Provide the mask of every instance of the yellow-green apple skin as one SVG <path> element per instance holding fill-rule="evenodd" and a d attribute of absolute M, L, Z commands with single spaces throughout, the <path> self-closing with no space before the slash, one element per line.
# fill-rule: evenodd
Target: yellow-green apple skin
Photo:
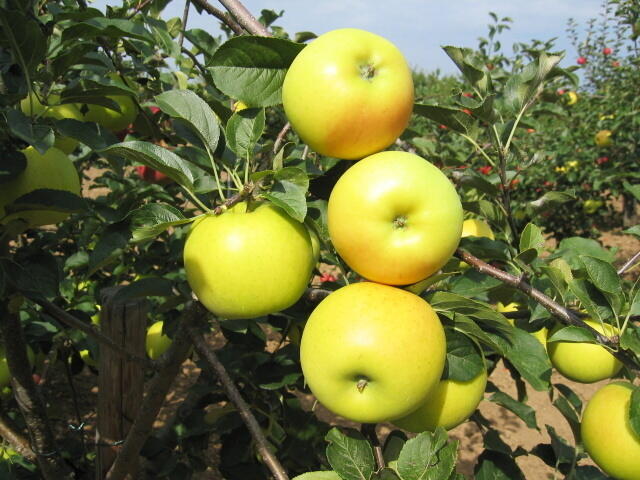
<path fill-rule="evenodd" d="M 461 238 L 472 236 L 479 237 L 485 237 L 494 240 L 495 238 L 494 234 L 491 228 L 488 223 L 482 220 L 476 219 L 468 219 L 463 222 Z"/>
<path fill-rule="evenodd" d="M 483 397 L 487 381 L 487 372 L 484 368 L 477 376 L 466 382 L 449 379 L 441 380 L 423 404 L 416 410 L 405 417 L 392 421 L 395 425 L 408 431 L 416 433 L 426 431 L 433 431 L 438 427 L 449 430 L 466 421 L 476 409 Z"/>
<path fill-rule="evenodd" d="M 598 147 L 608 147 L 613 144 L 612 133 L 610 130 L 601 130 L 596 133 L 595 138 L 595 142 Z"/>
<path fill-rule="evenodd" d="M 547 350 L 548 327 L 544 327 L 534 332 L 530 332 L 543 346 Z M 502 313 L 518 311 L 520 306 L 518 303 L 514 302 L 505 305 L 501 302 L 496 303 L 496 310 Z M 507 321 L 513 326 L 515 326 L 515 320 L 507 317 Z"/>
<path fill-rule="evenodd" d="M 592 383 L 612 377 L 619 372 L 623 365 L 609 351 L 602 346 L 590 343 L 570 342 L 547 342 L 547 348 L 551 362 L 559 373 L 572 380 L 583 383 Z M 600 333 L 609 336 L 618 334 L 618 329 L 610 325 L 606 324 L 606 334 L 599 322 L 588 319 L 584 322 Z M 559 325 L 551 332 L 550 336 L 563 326 Z"/>
<path fill-rule="evenodd" d="M 209 215 L 194 223 L 185 244 L 184 259 L 187 280 L 198 298 L 208 310 L 220 317 L 228 319 L 253 318 L 283 310 L 291 306 L 300 298 L 309 282 L 314 265 L 312 244 L 306 227 L 286 214 L 282 209 L 270 203 L 259 204 L 255 209 L 247 211 L 245 203 L 240 203 L 221 215 Z"/>
<path fill-rule="evenodd" d="M 0 388 L 4 388 L 10 386 L 12 377 L 10 373 L 6 356 L 4 349 L 0 347 Z M 27 355 L 30 365 L 33 365 L 35 361 L 35 355 L 31 347 L 27 345 Z"/>
<path fill-rule="evenodd" d="M 310 148 L 323 155 L 344 159 L 355 160 L 383 150 L 395 141 L 406 128 L 413 108 L 414 90 L 411 71 L 403 55 L 391 42 L 375 34 L 358 29 L 346 28 L 328 32 L 315 39 L 297 55 L 287 72 L 283 85 L 282 96 L 285 113 L 293 128 Z"/>
<path fill-rule="evenodd" d="M 301 365 L 306 382 L 317 399 L 332 412 L 353 421 L 365 423 L 375 423 L 403 417 L 420 406 L 440 381 L 446 355 L 446 341 L 442 326 L 436 314 L 428 303 L 414 294 L 391 286 L 361 281 L 334 291 L 314 309 L 304 328 L 301 343 Z"/>
<path fill-rule="evenodd" d="M 315 231 L 308 227 L 308 231 L 312 248 L 312 259 L 313 267 L 315 267 L 319 260 L 321 251 L 321 246 L 319 238 Z"/>
<path fill-rule="evenodd" d="M 459 244 L 462 229 L 463 213 L 459 197 L 452 183 L 440 170 L 419 156 L 407 152 L 389 151 L 372 155 L 356 163 L 344 173 L 333 188 L 328 204 L 328 223 L 330 238 L 338 252 L 350 267 L 364 277 L 375 282 L 393 285 L 407 285 L 421 281 L 439 270 L 449 259 Z"/>
<path fill-rule="evenodd" d="M 74 104 L 59 104 L 60 98 L 58 95 L 49 95 L 48 100 L 50 106 L 43 105 L 34 94 L 30 94 L 29 96 L 21 101 L 21 109 L 23 113 L 32 117 L 37 116 L 50 117 L 58 120 L 67 119 L 82 120 L 82 115 L 78 109 Z M 55 140 L 54 147 L 69 155 L 77 146 L 79 142 L 73 138 L 64 136 L 58 136 Z"/>
<path fill-rule="evenodd" d="M 90 366 L 94 368 L 98 368 L 98 364 L 97 362 L 93 357 L 89 349 L 84 349 L 79 352 L 80 357 L 86 365 Z"/>
<path fill-rule="evenodd" d="M 171 338 L 162 333 L 163 325 L 163 321 L 157 321 L 148 328 L 146 338 L 146 350 L 149 357 L 155 360 L 165 353 L 170 346 L 172 342 Z"/>
<path fill-rule="evenodd" d="M 115 95 L 105 97 L 116 102 L 120 107 L 120 112 L 112 109 L 105 106 L 92 104 L 86 104 L 87 110 L 83 117 L 83 121 L 94 122 L 108 129 L 113 132 L 117 132 L 122 130 L 129 126 L 135 119 L 138 112 L 136 104 L 131 97 L 124 95 Z"/>
<path fill-rule="evenodd" d="M 68 218 L 69 213 L 43 210 L 33 210 L 17 212 L 6 216 L 5 206 L 24 195 L 38 189 L 50 189 L 67 191 L 77 195 L 81 192 L 79 176 L 73 163 L 66 154 L 55 148 L 51 148 L 42 155 L 31 146 L 22 151 L 26 157 L 27 163 L 26 168 L 18 176 L 7 183 L 1 185 L 0 192 L 0 224 L 5 224 L 12 220 L 22 218 L 28 222 L 29 227 L 34 227 L 58 223 Z"/>
<path fill-rule="evenodd" d="M 603 471 L 612 477 L 621 480 L 635 480 L 640 479 L 640 437 L 631 430 L 629 413 L 630 403 L 633 387 L 630 383 L 621 381 L 611 383 L 598 390 L 588 402 L 583 414 L 581 424 L 581 434 L 585 449 L 590 456 Z"/>

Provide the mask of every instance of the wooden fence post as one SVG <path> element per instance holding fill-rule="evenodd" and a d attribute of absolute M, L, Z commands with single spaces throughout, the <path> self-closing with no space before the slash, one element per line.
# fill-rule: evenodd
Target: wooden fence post
<path fill-rule="evenodd" d="M 112 465 L 119 450 L 119 442 L 124 440 L 128 432 L 142 402 L 144 389 L 144 368 L 140 363 L 128 361 L 106 348 L 100 348 L 98 410 L 96 436 L 97 455 L 96 462 L 96 480 L 103 480 Z M 145 356 L 145 344 L 147 320 L 149 305 L 146 300 L 137 299 L 121 302 L 113 299 L 115 295 L 121 287 L 114 287 L 102 290 L 101 297 L 100 327 L 102 332 L 130 352 Z"/>

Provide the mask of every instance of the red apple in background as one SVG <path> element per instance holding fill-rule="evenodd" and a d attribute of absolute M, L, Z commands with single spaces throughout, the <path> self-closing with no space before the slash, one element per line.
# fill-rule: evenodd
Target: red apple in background
<path fill-rule="evenodd" d="M 150 183 L 166 183 L 170 182 L 170 178 L 164 174 L 150 167 L 144 165 L 136 166 L 136 171 L 139 177 L 144 180 Z"/>
<path fill-rule="evenodd" d="M 564 89 L 558 89 L 557 92 L 558 95 L 560 96 L 564 95 L 565 91 Z"/>
<path fill-rule="evenodd" d="M 613 53 L 613 50 L 611 48 L 607 47 L 605 47 L 602 51 L 603 54 L 605 55 L 609 55 Z"/>
<path fill-rule="evenodd" d="M 584 57 L 582 56 L 577 59 L 577 63 L 580 65 L 583 65 L 587 63 L 587 59 Z"/>
<path fill-rule="evenodd" d="M 620 66 L 620 62 L 618 61 L 614 61 L 611 63 L 612 67 L 616 68 Z"/>

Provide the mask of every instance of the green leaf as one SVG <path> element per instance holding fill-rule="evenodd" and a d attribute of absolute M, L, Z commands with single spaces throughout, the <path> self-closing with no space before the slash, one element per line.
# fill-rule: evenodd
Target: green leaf
<path fill-rule="evenodd" d="M 549 425 L 546 425 L 547 432 L 551 438 L 551 444 L 554 452 L 559 463 L 572 464 L 574 460 L 576 453 L 575 448 L 568 444 L 563 438 L 558 435 L 553 427 Z"/>
<path fill-rule="evenodd" d="M 407 440 L 407 436 L 403 432 L 399 430 L 393 430 L 388 434 L 383 447 L 383 457 L 387 465 L 393 461 L 397 461 L 401 451 L 405 444 Z"/>
<path fill-rule="evenodd" d="M 116 18 L 94 17 L 81 22 L 73 23 L 62 32 L 62 42 L 75 41 L 80 38 L 93 38 L 101 36 L 109 37 L 115 40 L 119 40 L 123 37 L 126 37 L 153 43 L 153 38 L 141 23 L 135 22 L 131 20 Z"/>
<path fill-rule="evenodd" d="M 168 150 L 152 143 L 140 141 L 129 141 L 115 144 L 101 150 L 101 153 L 106 154 L 121 156 L 133 162 L 143 164 L 155 169 L 163 173 L 190 191 L 194 189 L 193 182 L 194 180 L 193 175 L 185 160 Z"/>
<path fill-rule="evenodd" d="M 286 167 L 274 173 L 274 183 L 271 189 L 268 193 L 262 193 L 263 197 L 267 199 L 287 212 L 293 218 L 303 223 L 307 212 L 306 193 L 308 189 L 309 183 L 307 175 L 303 170 L 296 167 Z"/>
<path fill-rule="evenodd" d="M 2 159 L 0 163 L 0 185 L 13 180 L 24 171 L 27 165 L 26 156 L 21 151 L 13 150 L 5 150 L 0 148 L 0 155 Z"/>
<path fill-rule="evenodd" d="M 502 406 L 515 414 L 524 421 L 529 428 L 539 430 L 537 423 L 535 410 L 531 407 L 518 401 L 510 396 L 500 391 L 495 391 L 489 398 L 490 401 Z"/>
<path fill-rule="evenodd" d="M 577 343 L 596 343 L 596 339 L 592 333 L 586 329 L 576 326 L 566 326 L 556 331 L 548 338 L 547 342 L 560 342 L 558 341 Z"/>
<path fill-rule="evenodd" d="M 580 255 L 580 258 L 586 269 L 589 278 L 595 287 L 604 292 L 615 294 L 621 292 L 621 286 L 620 279 L 614 267 L 608 262 L 606 262 L 598 258 L 584 255 Z"/>
<path fill-rule="evenodd" d="M 129 214 L 133 226 L 132 233 L 133 241 L 137 242 L 149 239 L 154 238 L 170 227 L 185 224 L 195 220 L 192 218 L 185 218 L 180 211 L 171 205 L 160 203 L 149 203 L 133 211 Z"/>
<path fill-rule="evenodd" d="M 332 471 L 316 471 L 314 472 L 308 472 L 295 477 L 291 480 L 343 480 L 336 472 Z"/>
<path fill-rule="evenodd" d="M 33 124 L 28 116 L 17 110 L 9 110 L 5 112 L 8 127 L 12 134 L 33 146 L 41 155 L 54 145 L 55 137 L 51 127 L 44 125 Z"/>
<path fill-rule="evenodd" d="M 13 202 L 5 206 L 5 214 L 24 212 L 23 211 L 43 210 L 70 213 L 75 213 L 85 210 L 87 206 L 84 200 L 80 197 L 68 191 L 49 189 L 36 189 L 15 199 Z"/>
<path fill-rule="evenodd" d="M 633 195 L 637 201 L 640 201 L 640 185 L 632 185 L 630 184 L 626 181 L 624 181 L 623 184 L 624 189 Z"/>
<path fill-rule="evenodd" d="M 442 377 L 444 379 L 451 379 L 460 382 L 466 382 L 472 380 L 486 368 L 481 354 L 475 344 L 466 335 L 445 328 L 447 350 L 445 367 Z"/>
<path fill-rule="evenodd" d="M 346 435 L 334 427 L 327 434 L 325 439 L 329 444 L 326 451 L 327 458 L 331 466 L 339 475 L 342 480 L 369 480 L 376 468 L 376 466 L 372 448 L 368 441 L 362 437 L 360 433 L 354 430 L 347 430 Z"/>
<path fill-rule="evenodd" d="M 540 92 L 546 78 L 562 58 L 562 55 L 550 55 L 543 52 L 533 61 L 524 68 L 521 73 L 510 77 L 506 84 L 504 93 L 506 104 L 515 111 L 520 111 L 526 106 L 532 103 Z"/>
<path fill-rule="evenodd" d="M 262 135 L 265 125 L 265 110 L 261 108 L 248 108 L 233 114 L 227 123 L 225 133 L 228 147 L 241 158 L 245 159 L 253 157 L 253 153 L 255 146 Z"/>
<path fill-rule="evenodd" d="M 561 192 L 553 191 L 551 192 L 547 192 L 541 197 L 528 203 L 528 204 L 536 214 L 540 214 L 555 208 L 560 205 L 576 199 L 575 195 L 571 192 Z"/>
<path fill-rule="evenodd" d="M 570 237 L 562 240 L 554 253 L 548 259 L 563 258 L 573 270 L 577 270 L 583 268 L 583 263 L 579 257 L 585 255 L 597 258 L 612 264 L 615 260 L 615 254 L 604 248 L 596 240 L 579 237 Z"/>
<path fill-rule="evenodd" d="M 15 62 L 20 66 L 28 80 L 30 79 L 45 56 L 48 48 L 48 40 L 38 22 L 32 18 L 27 17 L 21 12 L 17 10 L 6 10 L 0 7 L 0 24 L 2 27 L 2 33 L 11 47 L 10 50 Z"/>
<path fill-rule="evenodd" d="M 220 132 L 220 123 L 217 117 L 209 105 L 195 93 L 189 90 L 173 90 L 162 93 L 154 98 L 159 108 L 170 116 L 175 118 L 179 118 L 187 123 L 196 133 L 204 145 L 212 155 L 216 149 L 218 144 Z"/>
<path fill-rule="evenodd" d="M 447 435 L 445 430 L 439 427 L 435 432 L 423 432 L 406 442 L 399 456 L 396 469 L 403 480 L 437 480 L 449 478 L 454 468 L 457 455 L 457 441 L 447 444 Z"/>
<path fill-rule="evenodd" d="M 632 350 L 636 355 L 640 356 L 640 328 L 632 325 L 628 325 L 624 331 L 620 339 L 620 344 L 622 348 Z"/>
<path fill-rule="evenodd" d="M 144 278 L 127 285 L 120 288 L 114 296 L 112 301 L 125 302 L 131 299 L 140 298 L 144 298 L 152 296 L 163 297 L 167 297 L 175 295 L 172 288 L 174 283 L 171 280 L 159 277 L 153 278 Z"/>
<path fill-rule="evenodd" d="M 98 270 L 113 261 L 120 259 L 123 251 L 128 244 L 130 236 L 128 225 L 124 222 L 119 222 L 108 226 L 102 233 L 93 251 L 91 251 L 89 259 L 89 270 L 88 275 L 90 276 Z"/>
<path fill-rule="evenodd" d="M 489 450 L 485 450 L 480 456 L 474 470 L 475 474 L 475 480 L 525 480 L 524 475 L 515 461 L 511 456 Z"/>
<path fill-rule="evenodd" d="M 118 140 L 112 132 L 101 125 L 91 122 L 84 122 L 73 119 L 62 119 L 55 122 L 58 129 L 62 135 L 74 138 L 86 145 L 93 150 L 97 151 L 102 150 L 113 144 L 118 143 Z"/>
<path fill-rule="evenodd" d="M 442 46 L 443 50 L 453 61 L 460 70 L 469 83 L 477 90 L 484 94 L 488 92 L 491 86 L 491 77 L 483 71 L 483 65 L 476 59 L 474 50 L 467 48 L 463 48 L 451 46 Z"/>
<path fill-rule="evenodd" d="M 435 104 L 420 104 L 416 103 L 414 106 L 414 113 L 444 125 L 457 132 L 466 134 L 473 121 L 472 117 L 463 112 L 458 108 L 437 105 Z"/>
<path fill-rule="evenodd" d="M 640 439 L 640 386 L 634 386 L 630 401 L 629 409 L 629 413 L 630 425 L 637 438 Z"/>
<path fill-rule="evenodd" d="M 240 36 L 232 38 L 219 47 L 212 58 L 210 70 L 217 88 L 225 94 L 234 99 L 240 100 L 252 107 L 263 107 L 276 105 L 281 103 L 281 90 L 286 72 L 294 59 L 305 46 L 287 40 L 255 36 Z"/>
<path fill-rule="evenodd" d="M 623 231 L 623 233 L 624 233 L 636 236 L 636 237 L 640 237 L 640 225 L 636 225 L 634 226 L 629 228 Z"/>
<path fill-rule="evenodd" d="M 539 254 L 543 251 L 544 243 L 544 238 L 541 229 L 533 223 L 528 223 L 524 229 L 521 235 L 519 245 L 519 249 L 521 253 L 529 249 L 533 249 Z"/>
<path fill-rule="evenodd" d="M 569 288 L 574 295 L 578 298 L 581 304 L 587 311 L 590 317 L 594 319 L 606 319 L 612 317 L 612 312 L 606 299 L 601 292 L 594 287 L 588 281 L 580 279 L 575 279 L 569 283 Z"/>

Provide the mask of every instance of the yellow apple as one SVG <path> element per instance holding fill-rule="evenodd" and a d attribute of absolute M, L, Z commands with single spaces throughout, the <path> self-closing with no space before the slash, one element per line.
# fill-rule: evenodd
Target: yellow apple
<path fill-rule="evenodd" d="M 94 368 L 98 368 L 98 364 L 97 362 L 93 357 L 89 349 L 84 349 L 79 352 L 79 354 L 81 358 L 84 362 L 85 364 Z"/>
<path fill-rule="evenodd" d="M 49 106 L 46 106 L 41 103 L 36 95 L 32 93 L 26 98 L 21 101 L 21 109 L 24 114 L 31 116 L 37 116 L 50 117 L 57 120 L 66 119 L 82 120 L 82 115 L 76 106 L 72 104 L 59 104 L 60 98 L 58 95 L 48 95 Z M 67 154 L 71 153 L 77 146 L 79 142 L 73 138 L 62 136 L 56 136 L 54 147 Z"/>
<path fill-rule="evenodd" d="M 328 203 L 328 224 L 330 237 L 338 252 L 349 266 L 365 278 L 376 282 L 394 285 L 406 285 L 418 282 L 438 271 L 449 259 L 457 247 L 461 236 L 463 213 L 459 197 L 452 183 L 440 170 L 419 156 L 404 152 L 391 151 L 375 154 L 356 163 L 343 174 L 334 187 Z"/>
<path fill-rule="evenodd" d="M 570 91 L 566 92 L 567 97 L 566 104 L 569 105 L 573 105 L 577 103 L 579 98 L 577 93 L 573 91 Z"/>
<path fill-rule="evenodd" d="M 591 383 L 610 378 L 619 372 L 623 365 L 609 351 L 602 346 L 590 343 L 570 342 L 547 342 L 547 348 L 552 365 L 564 376 L 577 382 L 586 383 Z M 600 333 L 604 333 L 609 336 L 619 334 L 618 329 L 606 323 L 604 331 L 600 323 L 589 319 L 584 322 Z M 551 333 L 551 335 L 564 326 L 558 325 Z"/>
<path fill-rule="evenodd" d="M 541 344 L 547 349 L 548 327 L 544 327 L 531 333 Z M 520 304 L 513 302 L 506 305 L 499 301 L 496 305 L 496 310 L 502 313 L 518 311 L 520 306 Z M 515 326 L 515 320 L 507 317 L 507 321 L 513 326 Z"/>
<path fill-rule="evenodd" d="M 365 423 L 375 423 L 403 417 L 421 405 L 440 380 L 444 365 L 446 346 L 444 331 L 438 317 L 429 304 L 421 298 L 407 291 L 386 285 L 363 282 L 349 285 L 333 292 L 314 309 L 305 326 L 301 342 L 301 365 L 305 380 L 318 400 L 331 411 L 353 421 Z"/>
<path fill-rule="evenodd" d="M 619 480 L 635 480 L 640 479 L 640 437 L 632 431 L 629 418 L 630 401 L 633 390 L 633 385 L 627 382 L 618 381 L 608 384 L 597 391 L 589 401 L 582 415 L 581 434 L 585 449 L 598 466 L 607 474 Z"/>
<path fill-rule="evenodd" d="M 87 110 L 84 114 L 83 120 L 97 123 L 114 132 L 118 132 L 129 126 L 135 119 L 138 113 L 138 108 L 136 103 L 130 95 L 110 95 L 105 98 L 113 100 L 120 108 L 120 112 L 102 105 L 86 104 Z M 112 80 L 122 81 L 118 74 L 113 73 L 108 75 Z"/>
<path fill-rule="evenodd" d="M 483 397 L 487 381 L 487 372 L 484 368 L 477 376 L 466 382 L 449 379 L 441 380 L 437 386 L 418 409 L 403 418 L 393 421 L 394 425 L 411 432 L 434 431 L 438 426 L 449 430 L 466 421 L 476 409 Z"/>
<path fill-rule="evenodd" d="M 162 333 L 163 325 L 163 321 L 157 321 L 148 328 L 146 338 L 146 350 L 149 357 L 155 360 L 165 353 L 170 346 L 172 342 L 171 338 Z"/>
<path fill-rule="evenodd" d="M 45 189 L 64 190 L 80 196 L 80 180 L 73 162 L 61 151 L 55 148 L 50 148 L 43 156 L 31 146 L 22 151 L 26 157 L 27 163 L 26 169 L 11 181 L 1 186 L 0 191 L 0 224 L 5 224 L 12 220 L 21 218 L 27 221 L 29 227 L 34 227 L 58 223 L 66 219 L 69 215 L 68 213 L 45 210 L 34 210 L 18 212 L 5 216 L 5 206 L 22 196 L 34 190 Z"/>
<path fill-rule="evenodd" d="M 407 126 L 413 108 L 414 92 L 411 70 L 401 52 L 389 41 L 375 34 L 358 29 L 347 28 L 331 31 L 319 36 L 299 53 L 288 70 L 283 85 L 282 96 L 285 112 L 293 128 L 310 148 L 323 155 L 350 160 L 359 159 L 385 149 L 397 139 Z"/>
<path fill-rule="evenodd" d="M 494 234 L 491 228 L 488 223 L 482 220 L 478 219 L 468 219 L 463 222 L 461 238 L 472 236 L 479 237 L 485 237 L 494 240 L 495 238 Z"/>
<path fill-rule="evenodd" d="M 608 130 L 601 130 L 595 134 L 595 142 L 598 147 L 608 147 L 613 145 L 612 131 Z"/>
<path fill-rule="evenodd" d="M 230 319 L 257 317 L 282 310 L 291 306 L 300 298 L 309 282 L 314 264 L 312 244 L 306 227 L 286 214 L 282 209 L 270 203 L 262 203 L 248 211 L 246 203 L 240 203 L 221 215 L 208 215 L 194 223 L 185 244 L 184 261 L 187 279 L 194 292 L 206 308 L 220 317 Z"/>

